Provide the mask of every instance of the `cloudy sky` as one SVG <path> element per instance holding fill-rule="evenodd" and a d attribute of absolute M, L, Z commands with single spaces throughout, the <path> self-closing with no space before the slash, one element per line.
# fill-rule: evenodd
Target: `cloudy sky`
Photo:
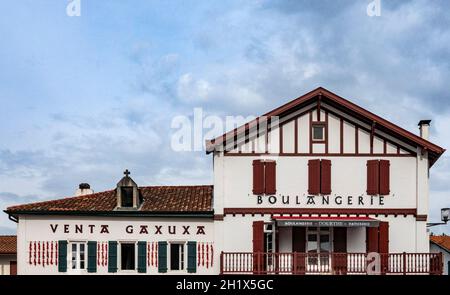
<path fill-rule="evenodd" d="M 212 183 L 212 158 L 201 151 L 177 153 L 170 148 L 172 118 L 178 115 L 192 116 L 194 107 L 202 107 L 204 114 L 249 116 L 261 114 L 320 85 L 415 133 L 419 119 L 432 119 L 431 140 L 447 149 L 450 145 L 450 1 L 404 0 L 381 0 L 381 16 L 369 17 L 366 10 L 371 0 L 339 1 L 259 0 L 245 1 L 157 1 L 81 0 L 81 16 L 69 17 L 66 12 L 67 0 L 2 0 L 0 23 L 0 206 L 3 210 L 9 205 L 72 195 L 80 182 L 88 182 L 96 192 L 114 187 L 126 167 L 139 185 Z M 440 208 L 450 206 L 450 157 L 447 152 L 431 169 L 431 219 L 438 222 Z M 0 233 L 15 233 L 15 225 L 2 212 L 0 219 Z M 433 231 L 450 231 L 448 225 Z"/>

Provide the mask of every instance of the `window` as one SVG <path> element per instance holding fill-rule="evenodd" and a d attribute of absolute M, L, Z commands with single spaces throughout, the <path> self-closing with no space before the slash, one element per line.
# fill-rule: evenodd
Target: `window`
<path fill-rule="evenodd" d="M 80 270 L 85 269 L 86 259 L 86 246 L 84 242 L 71 242 L 70 245 L 71 252 L 70 253 L 70 260 L 71 264 L 70 268 L 73 270 Z"/>
<path fill-rule="evenodd" d="M 264 160 L 253 160 L 253 194 L 258 195 L 266 194 L 268 195 L 272 195 L 276 193 L 276 162 L 267 160 L 263 161 Z"/>
<path fill-rule="evenodd" d="M 184 270 L 184 243 L 170 243 L 170 270 Z"/>
<path fill-rule="evenodd" d="M 325 139 L 325 126 L 322 124 L 313 124 L 312 127 L 312 137 L 313 141 L 324 141 Z"/>
<path fill-rule="evenodd" d="M 121 187 L 121 207 L 133 207 L 133 187 Z"/>
<path fill-rule="evenodd" d="M 315 159 L 308 161 L 308 193 L 312 195 L 319 195 L 317 194 L 327 195 L 331 194 L 331 161 L 326 159 Z"/>
<path fill-rule="evenodd" d="M 135 243 L 121 243 L 121 249 L 120 247 L 121 253 L 121 270 L 135 270 L 135 264 L 136 266 L 135 259 L 136 261 L 135 248 Z"/>
<path fill-rule="evenodd" d="M 367 191 L 366 189 L 368 195 L 389 195 L 390 191 L 390 164 L 389 160 L 368 160 L 367 163 Z"/>

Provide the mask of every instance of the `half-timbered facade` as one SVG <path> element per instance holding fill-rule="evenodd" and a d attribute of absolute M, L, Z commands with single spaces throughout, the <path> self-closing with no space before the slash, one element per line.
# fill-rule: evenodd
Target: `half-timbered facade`
<path fill-rule="evenodd" d="M 54 201 L 10 207 L 6 211 L 18 224 L 18 274 L 61 274 L 70 273 L 117 274 L 199 273 L 204 274 L 234 273 L 275 274 L 281 273 L 298 274 L 321 273 L 341 274 L 368 273 L 369 264 L 374 261 L 378 263 L 372 270 L 381 273 L 440 273 L 442 269 L 441 255 L 430 253 L 426 226 L 429 198 L 428 171 L 445 150 L 428 140 L 429 120 L 419 122 L 420 136 L 411 133 L 323 88 L 318 88 L 242 126 L 206 143 L 207 154 L 212 154 L 214 165 L 214 185 L 186 187 L 140 187 L 126 174 L 114 190 L 94 194 L 90 192 L 75 197 Z"/>
<path fill-rule="evenodd" d="M 429 272 L 437 258 L 415 253 L 430 253 L 426 227 L 429 199 L 428 170 L 445 150 L 428 141 L 429 120 L 419 122 L 421 137 L 413 134 L 323 88 L 319 88 L 207 143 L 207 150 L 214 156 L 214 212 L 222 220 L 215 223 L 216 243 L 222 245 L 222 273 L 366 273 L 368 252 L 381 253 L 381 272 Z M 416 264 L 419 256 L 423 264 Z"/>

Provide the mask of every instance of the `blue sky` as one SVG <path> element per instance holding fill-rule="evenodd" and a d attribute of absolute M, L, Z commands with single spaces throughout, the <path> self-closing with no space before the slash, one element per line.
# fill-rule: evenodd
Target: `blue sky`
<path fill-rule="evenodd" d="M 89 182 L 96 192 L 114 187 L 126 167 L 139 185 L 212 183 L 212 159 L 203 152 L 174 153 L 170 148 L 171 120 L 175 115 L 191 115 L 194 107 L 202 107 L 205 114 L 249 116 L 261 114 L 318 86 L 322 86 L 416 133 L 419 119 L 432 119 L 431 140 L 447 149 L 450 145 L 450 1 L 382 1 L 381 17 L 370 17 L 365 13 L 370 0 L 350 1 L 157 1 L 81 0 L 81 17 L 69 17 L 66 13 L 67 0 L 11 0 L 2 2 L 0 24 L 0 202 L 1 209 L 13 204 L 73 195 L 79 182 Z M 431 170 L 431 220 L 438 221 L 440 207 L 450 207 L 450 157 L 446 153 Z M 15 225 L 1 213 L 0 233 L 13 233 Z M 448 225 L 433 230 L 450 232 Z"/>

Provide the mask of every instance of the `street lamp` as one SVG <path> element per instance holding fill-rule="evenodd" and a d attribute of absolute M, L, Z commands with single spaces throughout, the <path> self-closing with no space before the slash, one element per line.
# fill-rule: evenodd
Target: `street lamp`
<path fill-rule="evenodd" d="M 441 211 L 441 218 L 442 222 L 440 223 L 427 223 L 427 227 L 435 226 L 438 225 L 442 225 L 447 224 L 450 218 L 450 208 L 442 208 Z"/>

